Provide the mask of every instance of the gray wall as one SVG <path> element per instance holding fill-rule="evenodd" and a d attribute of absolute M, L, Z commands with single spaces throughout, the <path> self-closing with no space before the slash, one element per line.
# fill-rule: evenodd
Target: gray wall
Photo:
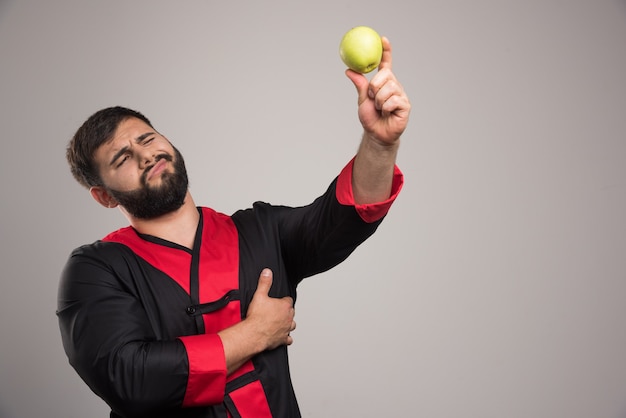
<path fill-rule="evenodd" d="M 391 38 L 396 72 L 413 101 L 412 123 L 404 136 L 399 163 L 406 176 L 406 187 L 378 233 L 341 266 L 302 284 L 297 313 L 298 327 L 290 353 L 294 381 L 305 417 L 596 417 L 625 417 L 626 409 L 626 3 L 622 0 L 533 1 L 320 0 L 303 3 L 288 1 L 165 1 L 5 0 L 0 2 L 1 249 L 0 316 L 0 417 L 105 417 L 109 409 L 75 376 L 62 351 L 55 313 L 58 275 L 70 250 L 126 224 L 120 212 L 99 207 L 71 177 L 63 157 L 66 142 L 86 116 L 99 108 L 120 103 L 143 111 L 186 155 L 195 202 L 229 213 L 259 200 L 292 205 L 304 204 L 321 192 L 355 152 L 360 136 L 354 88 L 344 74 L 337 50 L 341 35 L 352 26 L 366 23 Z"/>

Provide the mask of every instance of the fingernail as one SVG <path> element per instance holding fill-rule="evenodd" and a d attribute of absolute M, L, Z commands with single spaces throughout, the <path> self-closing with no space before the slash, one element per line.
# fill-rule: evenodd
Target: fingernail
<path fill-rule="evenodd" d="M 264 270 L 263 268 L 261 275 L 264 276 L 270 276 L 271 274 L 271 270 L 267 268 L 265 268 Z"/>
<path fill-rule="evenodd" d="M 375 96 L 373 91 L 371 89 L 369 90 L 368 91 L 368 96 L 370 99 L 374 99 Z"/>

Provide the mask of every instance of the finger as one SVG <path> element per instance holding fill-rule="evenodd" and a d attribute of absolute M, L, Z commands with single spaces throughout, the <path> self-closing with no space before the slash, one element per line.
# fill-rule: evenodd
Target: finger
<path fill-rule="evenodd" d="M 386 37 L 382 36 L 383 51 L 381 61 L 378 68 L 379 71 L 386 68 L 391 70 L 392 66 L 392 50 L 390 41 Z"/>
<path fill-rule="evenodd" d="M 352 70 L 348 69 L 345 72 L 346 76 L 352 81 L 357 91 L 358 95 L 358 103 L 359 105 L 365 101 L 368 97 L 368 90 L 369 82 L 365 76 Z"/>
<path fill-rule="evenodd" d="M 261 273 L 258 282 L 257 292 L 260 292 L 266 295 L 268 294 L 272 284 L 273 278 L 273 272 L 268 268 L 264 268 Z"/>
<path fill-rule="evenodd" d="M 395 80 L 396 79 L 390 78 L 392 79 L 384 79 L 383 82 L 385 84 L 380 85 L 374 79 L 370 84 L 370 91 L 376 91 L 374 97 L 376 109 L 382 110 L 384 104 L 392 97 L 402 95 L 403 91 L 401 87 Z"/>
<path fill-rule="evenodd" d="M 292 317 L 296 316 L 295 315 L 295 310 L 293 306 L 293 298 L 288 296 L 281 298 L 288 304 Z"/>
<path fill-rule="evenodd" d="M 398 95 L 394 95 L 384 102 L 380 109 L 383 116 L 388 116 L 392 114 L 400 118 L 407 118 L 409 113 L 410 105 L 407 99 Z"/>

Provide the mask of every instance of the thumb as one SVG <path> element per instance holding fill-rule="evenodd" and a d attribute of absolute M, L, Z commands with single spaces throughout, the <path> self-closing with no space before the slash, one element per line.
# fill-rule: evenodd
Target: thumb
<path fill-rule="evenodd" d="M 359 105 L 365 101 L 368 97 L 369 82 L 364 75 L 349 69 L 345 71 L 346 76 L 352 81 L 357 90 L 358 96 L 358 103 Z"/>
<path fill-rule="evenodd" d="M 261 292 L 265 295 L 268 295 L 273 281 L 273 276 L 272 272 L 269 268 L 265 268 L 261 273 L 259 279 L 257 288 L 257 292 Z"/>

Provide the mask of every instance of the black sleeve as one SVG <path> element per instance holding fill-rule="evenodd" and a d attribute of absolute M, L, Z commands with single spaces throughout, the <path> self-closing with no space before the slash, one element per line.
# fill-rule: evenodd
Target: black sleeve
<path fill-rule="evenodd" d="M 120 278 L 119 270 L 130 269 L 124 265 L 125 257 L 108 256 L 111 248 L 118 250 L 120 245 L 108 243 L 100 243 L 97 251 L 91 246 L 78 249 L 71 255 L 62 274 L 59 289 L 57 313 L 64 347 L 71 364 L 92 390 L 109 404 L 114 411 L 124 416 L 156 416 L 156 409 L 180 407 L 184 396 L 187 379 L 188 364 L 183 343 L 175 339 L 158 341 L 142 304 L 133 294 L 134 290 Z"/>
<path fill-rule="evenodd" d="M 344 260 L 363 242 L 376 231 L 383 219 L 370 223 L 363 221 L 354 206 L 341 205 L 336 198 L 336 178 L 324 194 L 308 205 L 299 207 L 276 206 L 256 201 L 252 209 L 236 213 L 233 217 L 241 233 L 247 233 L 252 223 L 256 224 L 253 229 L 265 236 L 268 244 L 278 240 L 284 264 L 290 281 L 294 286 L 305 278 L 332 268 Z"/>
<path fill-rule="evenodd" d="M 282 250 L 288 267 L 296 276 L 304 278 L 328 270 L 343 261 L 362 243 L 375 232 L 383 219 L 367 224 L 359 215 L 354 206 L 341 205 L 336 198 L 336 179 L 331 184 L 325 193 L 308 206 L 301 207 L 288 211 L 282 211 L 279 223 Z"/>

